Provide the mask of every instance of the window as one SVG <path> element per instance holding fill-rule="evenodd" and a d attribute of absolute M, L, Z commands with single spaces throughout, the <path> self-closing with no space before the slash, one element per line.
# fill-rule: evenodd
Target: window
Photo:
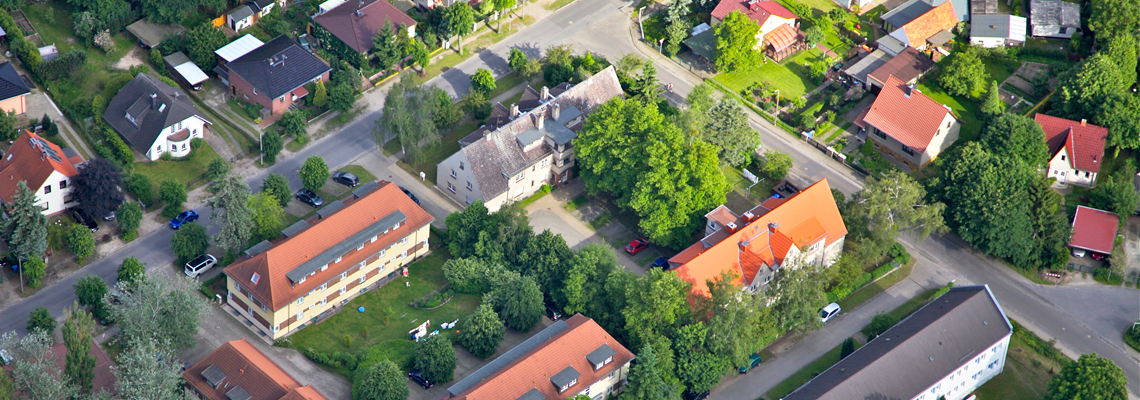
<path fill-rule="evenodd" d="M 382 249 L 378 254 L 378 257 L 383 257 L 385 255 L 386 249 Z"/>
<path fill-rule="evenodd" d="M 365 283 L 367 277 L 365 276 L 361 276 L 359 279 L 359 283 L 361 284 Z"/>
<path fill-rule="evenodd" d="M 465 163 L 462 161 L 459 162 L 459 168 L 462 169 L 460 170 L 465 169 Z"/>
<path fill-rule="evenodd" d="M 347 270 L 346 272 L 342 272 L 340 275 L 340 278 L 341 280 L 346 279 L 347 275 Z"/>
<path fill-rule="evenodd" d="M 68 182 L 67 180 L 61 180 L 59 184 L 61 190 L 67 188 Z"/>
<path fill-rule="evenodd" d="M 44 194 L 50 194 L 52 190 L 52 186 L 50 185 L 48 185 L 44 187 Z"/>
<path fill-rule="evenodd" d="M 469 190 L 473 190 L 473 186 L 471 182 L 469 181 L 467 181 L 466 184 L 466 188 Z"/>
<path fill-rule="evenodd" d="M 453 169 L 452 168 L 450 176 L 453 178 L 457 178 L 457 174 L 455 170 Z"/>
<path fill-rule="evenodd" d="M 378 240 L 378 236 L 373 236 L 370 240 L 370 242 L 374 243 L 375 242 Z"/>
<path fill-rule="evenodd" d="M 453 186 L 449 181 L 447 184 L 447 188 L 450 192 L 455 193 L 456 191 Z"/>
<path fill-rule="evenodd" d="M 540 166 L 543 167 L 544 167 L 548 165 L 549 159 L 545 158 L 541 161 Z"/>
<path fill-rule="evenodd" d="M 979 377 L 981 373 L 979 372 L 977 373 L 975 373 L 972 377 L 973 380 L 977 380 Z"/>
<path fill-rule="evenodd" d="M 338 256 L 334 261 L 333 263 L 336 264 L 334 263 L 339 263 L 342 259 L 342 257 Z"/>
<path fill-rule="evenodd" d="M 607 374 L 606 379 L 612 379 L 614 376 L 616 372 L 617 371 L 614 371 Z"/>
<path fill-rule="evenodd" d="M 1090 176 L 1090 172 L 1086 171 L 1085 174 L 1085 178 L 1089 178 Z"/>
<path fill-rule="evenodd" d="M 327 283 L 324 283 L 326 284 L 322 284 L 319 288 L 319 291 L 323 291 L 327 290 Z"/>
<path fill-rule="evenodd" d="M 403 245 L 407 243 L 408 239 L 409 238 L 405 237 L 400 240 L 399 244 Z"/>
<path fill-rule="evenodd" d="M 255 96 L 258 95 L 257 90 L 255 89 L 253 89 L 253 93 Z"/>
<path fill-rule="evenodd" d="M 250 279 L 253 284 L 257 284 L 259 280 L 260 277 L 259 274 L 255 273 L 254 272 Z"/>
<path fill-rule="evenodd" d="M 304 301 L 304 295 L 296 300 L 296 304 L 298 305 L 302 305 Z"/>
<path fill-rule="evenodd" d="M 469 205 L 473 203 L 473 201 L 471 197 L 469 196 L 465 196 L 465 203 Z"/>
<path fill-rule="evenodd" d="M 325 305 L 327 304 L 327 298 L 321 300 L 320 305 L 324 306 Z"/>
<path fill-rule="evenodd" d="M 296 283 L 302 283 L 306 281 L 307 277 L 303 277 Z"/>
<path fill-rule="evenodd" d="M 182 144 L 182 149 L 183 151 L 187 150 L 187 144 L 185 143 Z"/>
<path fill-rule="evenodd" d="M 519 175 L 515 177 L 515 181 L 517 182 L 522 181 L 525 175 L 525 173 L 520 173 Z"/>
<path fill-rule="evenodd" d="M 347 290 L 347 287 L 342 287 L 340 290 L 340 295 L 345 295 Z"/>
<path fill-rule="evenodd" d="M 535 181 L 533 180 L 532 179 L 530 186 L 533 187 L 535 185 Z"/>
<path fill-rule="evenodd" d="M 1061 160 L 1064 161 L 1066 160 L 1066 157 L 1063 153 L 1061 156 Z"/>
<path fill-rule="evenodd" d="M 902 147 L 902 151 L 907 154 L 912 156 L 916 154 L 915 153 L 914 150 L 907 146 L 903 145 Z"/>
<path fill-rule="evenodd" d="M 263 312 L 267 312 L 268 310 L 267 306 L 265 304 L 261 304 L 261 306 L 260 307 Z"/>
<path fill-rule="evenodd" d="M 583 391 L 578 394 L 588 396 L 590 395 L 590 388 L 588 385 Z"/>
<path fill-rule="evenodd" d="M 989 369 L 991 369 L 995 368 L 998 363 L 998 361 L 992 361 L 988 366 Z"/>
<path fill-rule="evenodd" d="M 886 137 L 885 133 L 878 129 L 873 129 L 874 133 L 878 136 L 882 138 L 886 138 Z"/>
<path fill-rule="evenodd" d="M 322 271 L 322 272 L 326 270 L 327 270 L 328 266 L 328 264 L 324 264 L 326 265 L 322 265 L 322 268 L 321 266 L 320 271 Z"/>
<path fill-rule="evenodd" d="M 358 245 L 357 250 L 359 251 L 363 249 L 365 245 L 363 242 L 362 244 Z"/>
<path fill-rule="evenodd" d="M 571 381 L 565 385 L 563 385 L 560 389 L 560 393 L 577 384 L 577 378 L 576 378 Z"/>
<path fill-rule="evenodd" d="M 272 332 L 274 333 L 278 333 L 279 331 L 279 326 L 276 325 L 272 327 Z"/>
<path fill-rule="evenodd" d="M 297 321 L 300 321 L 304 319 L 304 311 L 303 311 L 296 313 L 296 317 Z"/>

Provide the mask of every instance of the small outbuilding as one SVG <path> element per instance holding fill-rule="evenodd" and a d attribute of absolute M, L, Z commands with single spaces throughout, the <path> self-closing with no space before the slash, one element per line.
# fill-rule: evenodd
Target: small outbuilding
<path fill-rule="evenodd" d="M 1075 213 L 1072 224 L 1072 236 L 1069 245 L 1075 256 L 1083 256 L 1086 251 L 1102 255 L 1108 255 L 1112 252 L 1120 220 L 1117 214 L 1110 212 L 1084 206 L 1078 206 Z"/>
<path fill-rule="evenodd" d="M 187 30 L 179 25 L 161 25 L 148 22 L 144 18 L 140 20 L 127 26 L 127 30 L 136 37 L 140 41 L 140 45 L 145 48 L 151 48 L 158 45 L 169 36 L 180 35 Z"/>
<path fill-rule="evenodd" d="M 207 75 L 182 52 L 177 52 L 163 58 L 168 70 L 172 71 L 176 81 L 189 87 L 196 91 L 201 89 L 202 84 L 209 79 Z"/>
<path fill-rule="evenodd" d="M 1026 18 L 1012 15 L 976 15 L 971 18 L 970 39 L 971 44 L 987 48 L 1022 45 L 1025 41 L 1028 23 Z"/>

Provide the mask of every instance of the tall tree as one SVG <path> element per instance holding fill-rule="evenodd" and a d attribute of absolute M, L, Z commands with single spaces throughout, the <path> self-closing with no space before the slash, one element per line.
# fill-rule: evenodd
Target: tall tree
<path fill-rule="evenodd" d="M 1109 128 L 1108 136 L 1106 145 L 1114 148 L 1114 156 L 1118 156 L 1121 148 L 1135 149 L 1140 148 L 1140 97 L 1134 94 L 1122 93 L 1115 93 L 1107 96 L 1103 105 L 1092 120 L 1102 126 Z"/>
<path fill-rule="evenodd" d="M 75 291 L 77 299 L 79 305 L 86 306 L 92 306 L 102 302 L 104 297 L 108 292 L 107 283 L 101 277 L 88 274 L 86 276 L 77 280 L 73 287 Z"/>
<path fill-rule="evenodd" d="M 1124 93 L 1132 83 L 1125 81 L 1124 73 L 1114 59 L 1108 53 L 1098 53 L 1077 64 L 1073 69 L 1059 77 L 1058 82 L 1059 88 L 1053 103 L 1053 110 L 1057 115 L 1074 120 L 1085 119 L 1090 119 L 1103 109 L 1113 95 Z"/>
<path fill-rule="evenodd" d="M 262 183 L 261 189 L 261 193 L 265 193 L 274 197 L 278 202 L 281 207 L 286 207 L 291 199 L 291 191 L 290 191 L 287 178 L 283 175 L 274 173 L 270 173 Z"/>
<path fill-rule="evenodd" d="M 720 148 L 720 157 L 733 166 L 741 166 L 748 162 L 752 154 L 760 145 L 760 134 L 749 126 L 744 110 L 735 99 L 727 98 L 719 101 L 707 110 L 707 122 L 704 128 L 702 138 L 708 142 Z"/>
<path fill-rule="evenodd" d="M 1134 35 L 1140 30 L 1140 15 L 1135 11 L 1140 9 L 1140 0 L 1099 0 L 1091 3 L 1091 15 L 1088 20 L 1089 29 L 1094 32 L 1099 40 L 1110 40 L 1116 37 Z"/>
<path fill-rule="evenodd" d="M 709 328 L 702 321 L 680 327 L 674 346 L 677 360 L 677 374 L 683 385 L 693 393 L 701 393 L 712 388 L 719 382 L 726 367 L 724 361 L 706 350 L 706 340 Z"/>
<path fill-rule="evenodd" d="M 681 319 L 689 310 L 687 298 L 691 285 L 673 273 L 664 272 L 659 269 L 651 269 L 648 273 L 638 278 L 626 290 L 625 298 L 627 303 L 621 311 L 625 318 L 626 328 L 635 346 L 649 341 L 653 335 L 667 333 L 680 324 Z"/>
<path fill-rule="evenodd" d="M 457 342 L 478 358 L 486 358 L 494 355 L 505 333 L 504 325 L 490 304 L 484 303 L 464 319 L 459 337 Z"/>
<path fill-rule="evenodd" d="M 900 232 L 913 232 L 918 238 L 923 239 L 933 233 L 941 233 L 947 230 L 943 217 L 945 205 L 939 202 L 929 203 L 925 200 L 926 192 L 922 185 L 905 173 L 896 170 L 890 171 L 878 177 L 869 177 L 864 188 L 853 196 L 850 202 L 845 205 L 843 216 L 851 231 L 851 236 L 862 245 L 875 249 L 872 254 L 882 254 L 897 238 Z"/>
<path fill-rule="evenodd" d="M 284 211 L 275 197 L 264 192 L 260 192 L 250 197 L 249 202 L 249 207 L 253 213 L 253 221 L 256 228 L 254 236 L 263 240 L 271 240 L 280 235 L 283 225 L 285 216 Z"/>
<path fill-rule="evenodd" d="M 202 24 L 186 32 L 185 37 L 185 42 L 188 58 L 198 66 L 204 70 L 212 70 L 217 64 L 217 57 L 213 52 L 228 43 L 228 39 L 225 33 L 219 28 L 213 27 L 212 24 Z M 162 0 L 142 0 L 146 3 L 170 3 L 170 1 Z M 152 17 L 152 21 L 161 24 L 175 21 L 164 22 L 155 21 Z M 198 0 L 176 0 L 173 2 L 186 1 L 200 1 Z M 204 1 L 221 1 L 219 0 L 201 0 Z M 183 12 L 190 9 L 186 7 Z M 144 6 L 144 14 L 146 13 Z"/>
<path fill-rule="evenodd" d="M 322 156 L 311 156 L 306 159 L 301 168 L 299 173 L 304 188 L 315 192 L 325 185 L 330 176 L 329 168 Z"/>
<path fill-rule="evenodd" d="M 563 286 L 563 280 L 568 270 L 569 264 L 574 256 L 572 251 L 561 236 L 553 233 L 549 230 L 545 230 L 540 234 L 536 235 L 528 241 L 518 258 L 518 264 L 519 272 L 534 279 L 539 285 L 542 292 L 553 298 L 560 297 L 560 290 Z M 559 304 L 565 302 L 560 299 L 554 303 Z"/>
<path fill-rule="evenodd" d="M 446 22 L 447 31 L 449 36 L 454 35 L 460 36 L 458 44 L 460 55 L 464 52 L 462 41 L 463 36 L 472 32 L 474 27 L 474 10 L 465 2 L 456 2 L 446 9 L 444 18 Z"/>
<path fill-rule="evenodd" d="M 476 246 L 479 241 L 481 233 L 489 228 L 492 221 L 488 210 L 481 200 L 477 200 L 460 211 L 452 212 L 446 219 L 445 225 L 449 228 L 446 232 L 446 241 L 449 252 L 453 257 L 460 258 L 470 257 L 476 254 Z"/>
<path fill-rule="evenodd" d="M 560 289 L 561 295 L 556 297 L 556 304 L 560 305 L 566 314 L 582 313 L 594 316 L 600 315 L 592 312 L 592 307 L 601 303 L 605 295 L 605 279 L 620 265 L 612 248 L 598 244 L 592 243 L 579 250 L 570 261 Z M 557 303 L 559 298 L 563 303 Z"/>
<path fill-rule="evenodd" d="M 997 81 L 994 79 L 986 92 L 985 97 L 979 111 L 987 118 L 993 118 L 1004 112 L 1005 106 L 1001 99 L 999 86 Z"/>
<path fill-rule="evenodd" d="M 1028 117 L 1017 114 L 1004 113 L 993 118 L 983 131 L 981 138 L 982 142 L 990 152 L 1014 157 L 1034 167 L 1042 166 L 1048 161 L 1049 151 L 1044 132 L 1040 124 Z"/>
<path fill-rule="evenodd" d="M 1084 399 L 1123 400 L 1128 398 L 1127 380 L 1122 369 L 1111 360 L 1100 356 L 1094 353 L 1088 353 L 1081 356 L 1078 360 L 1067 363 L 1061 370 L 1049 383 L 1049 392 L 1052 399 Z"/>
<path fill-rule="evenodd" d="M 641 68 L 641 74 L 630 84 L 629 91 L 632 98 L 647 104 L 655 104 L 660 100 L 660 96 L 663 91 L 662 87 L 657 77 L 657 70 L 654 62 L 646 62 Z"/>
<path fill-rule="evenodd" d="M 799 268 L 782 268 L 777 271 L 772 283 L 775 300 L 771 306 L 780 327 L 789 331 L 806 332 L 820 325 L 818 310 L 825 302 L 823 286 L 827 280 L 809 266 Z"/>
<path fill-rule="evenodd" d="M 249 186 L 233 173 L 228 173 L 210 186 L 214 195 L 207 200 L 207 204 L 212 210 L 212 224 L 220 226 L 220 230 L 214 237 L 215 243 L 227 250 L 236 251 L 244 247 L 249 241 L 255 229 L 254 214 L 249 205 L 250 191 Z"/>
<path fill-rule="evenodd" d="M 204 226 L 196 223 L 189 223 L 181 226 L 179 230 L 174 234 L 171 240 L 171 247 L 172 253 L 179 257 L 182 263 L 188 261 L 205 253 L 209 246 L 209 237 Z"/>
<path fill-rule="evenodd" d="M 131 348 L 155 345 L 161 350 L 174 350 L 186 348 L 195 345 L 193 335 L 197 333 L 201 316 L 206 310 L 206 300 L 197 293 L 197 287 L 190 278 L 183 277 L 161 278 L 149 278 L 145 277 L 134 282 L 121 282 L 117 285 L 120 290 L 120 301 L 109 306 L 110 312 L 120 329 L 120 335 L 126 347 Z"/>
<path fill-rule="evenodd" d="M 938 82 L 948 93 L 958 96 L 973 96 L 983 90 L 988 74 L 982 61 L 978 49 L 974 47 L 969 47 L 965 50 L 956 51 L 948 65 L 938 77 Z"/>
<path fill-rule="evenodd" d="M 42 306 L 34 309 L 30 314 L 26 328 L 28 332 L 42 331 L 48 333 L 49 335 L 54 333 L 56 326 L 56 321 L 47 308 Z"/>
<path fill-rule="evenodd" d="M 738 70 L 743 71 L 755 70 L 763 62 L 762 55 L 755 49 L 758 45 L 756 37 L 761 27 L 753 20 L 739 11 L 734 11 L 725 17 L 722 23 L 715 27 L 716 43 L 717 48 L 715 60 L 716 68 L 721 71 L 729 72 Z"/>
<path fill-rule="evenodd" d="M 65 374 L 73 385 L 78 388 L 80 393 L 85 394 L 91 393 L 95 373 L 96 357 L 91 353 L 92 337 L 94 326 L 94 321 L 88 312 L 80 308 L 77 301 L 70 309 L 65 312 L 66 320 L 62 328 L 63 339 L 66 347 L 65 366 Z"/>
<path fill-rule="evenodd" d="M 304 142 L 307 132 L 306 128 L 308 124 L 307 124 L 305 112 L 301 110 L 296 110 L 294 111 L 289 111 L 282 115 L 281 119 L 278 121 L 278 125 L 281 129 L 283 136 L 291 136 L 302 142 Z"/>
<path fill-rule="evenodd" d="M 529 58 L 521 49 L 517 48 L 511 48 L 509 52 L 508 59 L 508 66 L 512 72 L 519 74 L 521 69 L 526 65 Z"/>
<path fill-rule="evenodd" d="M 507 15 L 506 11 L 513 9 L 516 5 L 516 0 L 492 0 L 493 5 L 495 10 L 498 14 L 498 26 L 496 29 L 497 32 L 501 32 L 502 23 L 504 19 L 507 19 Z"/>
<path fill-rule="evenodd" d="M 261 143 L 261 149 L 263 160 L 271 164 L 276 162 L 276 159 L 284 147 L 284 139 L 275 132 L 266 132 L 262 134 Z"/>
<path fill-rule="evenodd" d="M 52 349 L 52 336 L 46 332 L 32 332 L 20 338 L 13 330 L 0 336 L 0 348 L 4 348 L 15 361 L 12 366 L 11 375 L 18 389 L 27 400 L 57 400 L 72 397 L 79 391 L 64 375 L 63 371 L 58 367 L 61 361 Z"/>
<path fill-rule="evenodd" d="M 363 373 L 359 379 L 354 379 L 352 393 L 352 399 L 369 400 L 405 400 L 410 393 L 406 383 L 407 379 L 395 364 L 388 360 L 384 360 Z"/>
<path fill-rule="evenodd" d="M 512 277 L 503 277 L 501 282 L 492 293 L 488 295 L 496 311 L 508 327 L 520 332 L 529 332 L 540 320 L 544 310 L 543 295 L 534 279 L 516 274 Z"/>
<path fill-rule="evenodd" d="M 141 0 L 140 3 L 143 15 L 152 22 L 159 24 L 172 24 L 177 23 L 183 19 L 189 11 L 202 7 L 214 9 L 223 9 L 227 4 L 221 0 Z"/>
<path fill-rule="evenodd" d="M 65 236 L 68 250 L 72 252 L 76 257 L 76 262 L 82 264 L 86 258 L 92 255 L 94 251 L 95 241 L 93 234 L 86 226 L 77 224 L 68 228 Z"/>
<path fill-rule="evenodd" d="M 389 140 L 395 139 L 399 141 L 405 161 L 414 165 L 422 160 L 425 156 L 421 146 L 427 146 L 439 143 L 440 137 L 434 124 L 422 123 L 426 121 L 431 121 L 437 104 L 432 88 L 417 85 L 410 76 L 404 76 L 386 95 L 382 115 L 376 122 L 371 132 L 378 146 L 382 146 Z"/>
<path fill-rule="evenodd" d="M 1106 179 L 1098 179 L 1098 184 L 1091 194 L 1089 204 L 1092 207 L 1117 214 L 1122 226 L 1127 220 L 1128 216 L 1137 210 L 1137 205 L 1140 201 L 1140 197 L 1133 185 L 1133 178 L 1135 174 L 1135 168 L 1126 167 L 1115 172 Z"/>
<path fill-rule="evenodd" d="M 339 82 L 331 86 L 329 90 L 329 107 L 332 109 L 341 113 L 346 113 L 352 110 L 354 106 L 357 92 L 350 84 L 343 82 Z"/>
<path fill-rule="evenodd" d="M 120 236 L 124 241 L 129 242 L 138 237 L 138 229 L 141 223 L 144 214 L 137 201 L 126 201 L 120 206 L 117 212 L 117 219 L 119 227 Z"/>
<path fill-rule="evenodd" d="M 739 284 L 733 283 L 733 276 L 726 272 L 708 282 L 709 297 L 698 297 L 698 315 L 707 317 L 708 330 L 705 345 L 709 352 L 736 366 L 746 365 L 749 361 L 749 357 L 763 344 L 775 339 L 779 331 L 771 309 L 767 308 L 762 295 L 751 291 L 747 291 Z"/>
<path fill-rule="evenodd" d="M 430 52 L 424 42 L 418 39 L 410 42 L 408 54 L 410 57 L 412 62 L 420 67 L 420 75 L 423 76 L 427 74 L 426 69 L 431 60 Z"/>
<path fill-rule="evenodd" d="M 42 258 L 47 248 L 47 219 L 42 212 L 42 208 L 36 205 L 35 193 L 30 190 L 24 181 L 19 181 L 10 208 L 9 215 L 4 228 L 6 235 L 8 248 L 11 254 L 24 261 L 35 258 Z"/>
<path fill-rule="evenodd" d="M 435 335 L 419 341 L 415 348 L 413 359 L 413 366 L 420 371 L 427 380 L 437 383 L 445 383 L 452 380 L 456 366 L 457 358 L 453 344 L 443 335 Z"/>
<path fill-rule="evenodd" d="M 386 23 L 373 37 L 373 53 L 378 64 L 381 69 L 387 69 L 391 68 L 398 63 L 403 56 L 402 44 L 397 34 L 392 28 L 392 23 Z"/>
<path fill-rule="evenodd" d="M 136 282 L 144 278 L 146 270 L 144 265 L 134 256 L 124 258 L 117 270 L 117 282 L 124 283 L 131 283 Z"/>
<path fill-rule="evenodd" d="M 223 158 L 219 157 L 213 159 L 207 166 L 206 176 L 207 180 L 214 184 L 218 182 L 232 170 L 232 166 L 229 161 L 228 161 Z"/>
<path fill-rule="evenodd" d="M 113 163 L 103 158 L 96 158 L 80 165 L 78 173 L 73 179 L 72 195 L 75 201 L 79 202 L 80 208 L 88 215 L 94 217 L 102 217 L 118 209 L 124 199 L 123 193 L 119 188 L 123 186 L 122 171 Z"/>
<path fill-rule="evenodd" d="M 478 68 L 470 78 L 471 89 L 482 92 L 485 95 L 489 95 L 496 87 L 495 79 L 489 70 L 482 68 Z"/>
<path fill-rule="evenodd" d="M 159 195 L 161 199 L 166 206 L 163 212 L 163 216 L 169 217 L 173 217 L 182 211 L 182 206 L 187 199 L 187 189 L 184 183 L 172 178 L 169 178 L 161 182 L 159 189 Z"/>
<path fill-rule="evenodd" d="M 119 365 L 112 370 L 117 380 L 115 385 L 119 395 L 125 398 L 144 400 L 160 400 L 177 398 L 182 385 L 181 372 L 182 366 L 175 355 L 166 345 L 150 340 L 133 343 L 118 358 Z"/>
<path fill-rule="evenodd" d="M 657 359 L 652 345 L 646 344 L 641 347 L 633 366 L 629 369 L 628 385 L 620 399 L 651 400 L 666 400 L 675 398 L 677 390 L 663 380 L 658 370 Z"/>

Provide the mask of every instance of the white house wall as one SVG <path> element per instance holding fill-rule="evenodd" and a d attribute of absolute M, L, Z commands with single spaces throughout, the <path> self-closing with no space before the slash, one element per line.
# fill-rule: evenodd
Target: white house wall
<path fill-rule="evenodd" d="M 1047 176 L 1050 178 L 1055 178 L 1059 184 L 1071 184 L 1086 187 L 1093 187 L 1097 176 L 1095 172 L 1079 170 L 1072 168 L 1068 155 L 1067 148 L 1063 147 L 1053 158 L 1049 163 Z"/>
<path fill-rule="evenodd" d="M 912 400 L 937 400 L 944 396 L 945 400 L 962 400 L 979 387 L 1003 371 L 1009 345 L 1010 335 L 1008 334 L 979 355 L 974 355 L 966 361 L 957 369 L 949 375 L 930 386 Z M 999 323 L 1004 321 L 994 321 Z"/>
<path fill-rule="evenodd" d="M 203 138 L 204 132 L 205 121 L 196 116 L 192 116 L 176 124 L 165 128 L 160 133 L 155 141 L 145 155 L 151 161 L 158 160 L 164 152 L 170 152 L 170 143 L 167 139 L 170 135 L 174 134 L 184 129 L 190 129 L 191 133 L 189 137 L 185 142 L 187 145 L 187 150 L 183 151 L 180 146 L 173 156 L 185 156 L 189 151 L 189 141 L 194 138 Z"/>
<path fill-rule="evenodd" d="M 577 393 L 577 395 L 585 395 L 593 399 L 604 399 L 613 392 L 614 386 L 626 379 L 628 372 L 629 362 L 608 374 L 589 386 L 588 389 Z"/>
<path fill-rule="evenodd" d="M 72 188 L 70 179 L 61 173 L 53 170 L 41 187 L 31 189 L 36 191 L 36 204 L 45 210 L 42 212 L 46 215 L 54 215 L 74 205 L 74 202 L 68 203 Z M 50 188 L 50 193 L 45 193 L 46 188 Z M 61 185 L 66 187 L 61 189 Z"/>
<path fill-rule="evenodd" d="M 473 168 L 468 160 L 464 151 L 460 150 L 437 165 L 437 187 L 442 191 L 464 206 L 470 204 L 476 200 L 484 200 L 481 188 L 473 173 Z"/>
<path fill-rule="evenodd" d="M 971 37 L 971 44 L 973 45 L 980 46 L 986 48 L 992 48 L 1001 47 L 1005 45 L 1005 38 L 981 37 Z"/>

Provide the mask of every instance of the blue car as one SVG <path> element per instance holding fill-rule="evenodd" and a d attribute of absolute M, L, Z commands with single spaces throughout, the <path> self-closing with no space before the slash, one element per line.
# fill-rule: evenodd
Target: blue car
<path fill-rule="evenodd" d="M 181 213 L 170 221 L 170 227 L 175 230 L 179 229 L 182 225 L 196 221 L 200 215 L 194 210 L 188 210 Z"/>

